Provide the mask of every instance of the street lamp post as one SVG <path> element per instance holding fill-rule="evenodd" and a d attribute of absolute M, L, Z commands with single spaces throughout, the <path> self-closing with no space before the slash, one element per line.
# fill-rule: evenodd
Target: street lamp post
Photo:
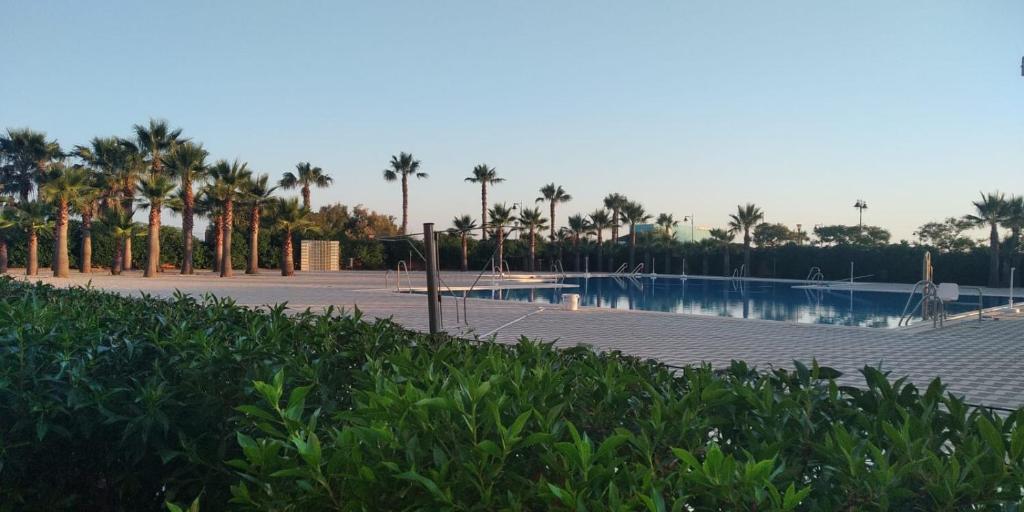
<path fill-rule="evenodd" d="M 858 199 L 853 206 L 855 208 L 859 210 L 859 230 L 862 231 L 863 229 L 863 210 L 867 209 L 868 207 L 866 203 L 863 199 Z"/>
<path fill-rule="evenodd" d="M 690 216 L 684 216 L 683 222 L 686 223 L 685 222 L 689 221 L 691 225 L 691 238 L 690 242 L 692 243 L 695 242 L 695 235 L 694 218 L 693 214 L 688 215 Z"/>

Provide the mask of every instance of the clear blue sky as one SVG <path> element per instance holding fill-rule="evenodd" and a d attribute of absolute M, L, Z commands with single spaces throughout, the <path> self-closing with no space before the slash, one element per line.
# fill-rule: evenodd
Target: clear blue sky
<path fill-rule="evenodd" d="M 855 199 L 867 200 L 866 222 L 889 227 L 899 239 L 925 221 L 966 213 L 980 189 L 1024 193 L 1024 82 L 1019 67 L 1024 50 L 1024 1 L 912 1 L 490 2 L 37 1 L 0 0 L 0 36 L 5 56 L 0 72 L 0 127 L 30 126 L 73 146 L 97 135 L 127 135 L 132 124 L 161 116 L 205 144 L 214 157 L 241 158 L 276 177 L 302 159 L 328 169 L 337 182 L 331 190 L 314 192 L 314 204 L 339 201 L 400 215 L 400 188 L 380 179 L 389 155 L 411 150 L 432 176 L 411 186 L 411 222 L 436 221 L 445 228 L 454 214 L 479 214 L 478 188 L 462 181 L 476 163 L 493 164 L 508 181 L 493 190 L 494 200 L 531 201 L 545 182 L 561 183 L 576 198 L 559 215 L 593 210 L 607 192 L 623 192 L 655 213 L 696 214 L 697 225 L 720 226 L 738 202 L 757 202 L 772 223 L 856 223 Z"/>

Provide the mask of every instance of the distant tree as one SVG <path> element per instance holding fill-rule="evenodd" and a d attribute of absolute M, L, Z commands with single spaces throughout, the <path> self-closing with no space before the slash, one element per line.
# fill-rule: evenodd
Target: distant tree
<path fill-rule="evenodd" d="M 489 211 L 492 233 L 495 237 L 497 242 L 496 254 L 497 260 L 494 262 L 498 269 L 502 268 L 504 252 L 505 228 L 511 224 L 515 219 L 512 210 L 503 203 L 497 203 Z"/>
<path fill-rule="evenodd" d="M 181 274 L 193 274 L 193 232 L 195 208 L 195 192 L 192 188 L 194 184 L 206 178 L 208 169 L 206 163 L 208 152 L 199 144 L 190 143 L 177 144 L 169 154 L 163 157 L 164 165 L 177 181 L 180 187 L 183 245 L 183 249 L 181 269 Z"/>
<path fill-rule="evenodd" d="M 883 245 L 889 242 L 891 235 L 889 231 L 877 226 L 863 226 L 830 225 L 814 227 L 814 233 L 818 240 L 817 245 L 857 245 L 868 246 Z"/>
<path fill-rule="evenodd" d="M 220 277 L 233 277 L 232 258 L 232 238 L 234 219 L 234 203 L 244 195 L 246 185 L 252 174 L 246 163 L 236 160 L 230 163 L 225 160 L 220 160 L 213 165 L 209 171 L 212 181 L 208 192 L 220 202 L 223 218 L 222 227 L 223 252 L 221 262 L 219 266 Z"/>
<path fill-rule="evenodd" d="M 662 231 L 665 238 L 672 238 L 676 227 L 678 226 L 679 222 L 675 220 L 673 214 L 660 213 L 655 222 L 655 223 Z"/>
<path fill-rule="evenodd" d="M 751 232 L 754 227 L 764 219 L 764 213 L 760 208 L 750 202 L 742 206 L 737 206 L 737 212 L 730 215 L 729 227 L 734 232 L 743 232 L 744 257 L 744 276 L 750 276 L 750 260 Z"/>
<path fill-rule="evenodd" d="M 142 207 L 149 207 L 149 218 L 147 240 L 148 244 L 147 259 L 147 265 L 143 276 L 148 278 L 155 277 L 159 271 L 160 259 L 160 241 L 159 236 L 161 225 L 161 217 L 160 212 L 165 202 L 171 198 L 171 194 L 175 187 L 170 178 L 156 174 L 151 174 L 142 180 L 137 186 L 137 190 L 144 200 Z"/>
<path fill-rule="evenodd" d="M 67 278 L 70 274 L 70 263 L 68 251 L 68 232 L 69 216 L 72 205 L 79 203 L 83 198 L 92 198 L 93 188 L 90 184 L 89 172 L 83 168 L 64 168 L 51 170 L 50 175 L 40 189 L 40 198 L 54 206 L 55 210 L 56 250 L 53 258 L 54 277 Z"/>
<path fill-rule="evenodd" d="M 453 218 L 452 223 L 452 227 L 449 231 L 450 234 L 460 237 L 461 245 L 461 271 L 468 271 L 468 237 L 471 236 L 471 231 L 477 228 L 476 221 L 469 215 L 467 214 Z"/>
<path fill-rule="evenodd" d="M 518 218 L 521 225 L 528 233 L 529 258 L 527 264 L 527 270 L 531 272 L 535 271 L 536 252 L 537 238 L 538 232 L 546 228 L 547 219 L 544 218 L 539 208 L 524 208 L 520 213 Z"/>
<path fill-rule="evenodd" d="M 383 174 L 385 181 L 392 182 L 397 180 L 401 180 L 402 194 L 402 221 L 400 229 L 401 234 L 407 234 L 409 202 L 408 197 L 408 180 L 410 176 L 421 179 L 428 178 L 428 174 L 424 172 L 419 171 L 421 164 L 419 160 L 414 159 L 412 154 L 402 152 L 397 156 L 392 156 L 390 163 L 390 168 L 384 169 Z"/>
<path fill-rule="evenodd" d="M 602 208 L 596 210 L 589 215 L 589 223 L 596 234 L 597 256 L 597 265 L 596 269 L 599 273 L 604 267 L 603 252 L 604 245 L 603 240 L 603 234 L 606 229 L 613 227 L 613 222 L 608 210 Z"/>
<path fill-rule="evenodd" d="M 480 164 L 475 166 L 470 177 L 465 178 L 465 181 L 473 183 L 479 183 L 481 187 L 481 239 L 486 241 L 487 235 L 487 215 L 488 211 L 487 206 L 487 195 L 488 185 L 498 184 L 506 181 L 497 175 L 496 169 L 485 164 Z"/>
<path fill-rule="evenodd" d="M 281 234 L 282 238 L 281 263 L 281 276 L 294 276 L 293 236 L 298 233 L 309 232 L 316 232 L 316 227 L 312 220 L 310 211 L 300 206 L 297 198 L 290 198 L 286 199 L 278 198 L 272 205 L 270 211 L 271 225 L 273 229 Z"/>
<path fill-rule="evenodd" d="M 22 129 L 8 129 L 5 135 L 0 136 L 0 157 L 4 161 L 0 169 L 0 183 L 5 191 L 18 194 L 20 203 L 27 202 L 30 194 L 45 172 L 49 170 L 51 163 L 64 155 L 57 141 L 47 141 L 45 133 L 26 128 Z"/>
<path fill-rule="evenodd" d="M 1022 243 L 1021 233 L 1024 228 L 1024 196 L 1012 196 L 1006 200 L 1005 209 L 1005 218 L 1002 224 L 1003 227 L 1010 230 L 1011 234 L 1009 239 L 1006 244 L 1009 255 L 1010 261 L 1009 265 L 1021 270 L 1021 257 L 1024 250 L 1024 243 Z M 1019 282 L 1019 278 L 1015 276 L 1015 279 Z M 1022 272 L 1017 272 L 1018 277 Z"/>
<path fill-rule="evenodd" d="M 549 239 L 555 242 L 556 234 L 556 205 L 570 201 L 572 198 L 562 187 L 553 183 L 543 186 L 540 190 L 541 196 L 536 198 L 536 202 L 548 202 L 549 206 L 550 224 L 550 232 Z"/>
<path fill-rule="evenodd" d="M 38 236 L 42 233 L 47 232 L 53 228 L 52 209 L 48 204 L 38 201 L 27 201 L 18 203 L 15 215 L 15 223 L 26 233 L 27 249 L 26 276 L 38 276 Z"/>
<path fill-rule="evenodd" d="M 753 238 L 754 242 L 758 247 L 773 248 L 796 241 L 796 233 L 792 231 L 786 226 L 782 224 L 759 223 L 754 229 Z"/>
<path fill-rule="evenodd" d="M 710 237 L 715 240 L 722 251 L 723 259 L 723 276 L 729 276 L 731 271 L 730 254 L 730 246 L 735 237 L 734 231 L 716 228 L 709 231 Z"/>
<path fill-rule="evenodd" d="M 623 206 L 628 203 L 628 199 L 623 195 L 617 193 L 613 193 L 606 196 L 603 201 L 604 207 L 612 212 L 611 217 L 611 238 L 613 242 L 617 242 L 619 237 L 619 227 L 623 222 L 620 213 Z"/>
<path fill-rule="evenodd" d="M 1007 219 L 1007 204 L 1004 194 L 996 192 L 987 194 L 981 193 L 981 200 L 972 203 L 975 209 L 974 213 L 965 217 L 979 227 L 989 227 L 990 231 L 989 241 L 990 263 L 988 285 L 994 287 L 999 286 L 999 264 L 1000 258 L 999 251 L 1000 239 L 998 227 Z"/>
<path fill-rule="evenodd" d="M 249 209 L 249 245 L 250 253 L 247 261 L 246 274 L 259 274 L 259 237 L 262 211 L 273 201 L 273 195 L 278 187 L 269 185 L 269 175 L 262 174 L 248 180 L 245 184 L 242 199 Z"/>
<path fill-rule="evenodd" d="M 961 218 L 950 217 L 941 222 L 931 222 L 921 225 L 914 233 L 920 244 L 934 247 L 944 252 L 956 252 L 968 250 L 974 248 L 975 244 L 974 240 L 962 234 L 975 226 L 972 221 Z"/>
<path fill-rule="evenodd" d="M 594 229 L 590 221 L 585 215 L 577 214 L 569 217 L 567 221 L 568 231 L 571 241 L 574 258 L 574 271 L 579 272 L 581 269 L 581 264 L 580 244 L 581 240 L 585 240 L 587 236 L 593 233 Z"/>
<path fill-rule="evenodd" d="M 309 162 L 301 162 L 296 165 L 296 173 L 285 172 L 279 184 L 282 189 L 289 189 L 300 188 L 303 202 L 303 205 L 307 210 L 311 208 L 311 187 L 324 188 L 328 187 L 333 183 L 333 179 L 324 170 L 319 167 L 312 166 Z"/>
<path fill-rule="evenodd" d="M 651 215 L 647 213 L 643 206 L 639 203 L 630 201 L 622 205 L 620 213 L 625 223 L 629 225 L 629 234 L 630 238 L 629 253 L 629 266 L 631 269 L 635 268 L 635 255 L 637 243 L 637 238 L 636 225 L 647 222 L 651 219 Z"/>
<path fill-rule="evenodd" d="M 147 125 L 134 125 L 133 130 L 135 134 L 135 144 L 140 154 L 144 156 L 145 162 L 149 164 L 150 172 L 154 175 L 160 174 L 163 170 L 164 166 L 163 156 L 173 150 L 177 144 L 189 141 L 181 136 L 182 129 L 171 129 L 166 120 L 150 119 Z"/>

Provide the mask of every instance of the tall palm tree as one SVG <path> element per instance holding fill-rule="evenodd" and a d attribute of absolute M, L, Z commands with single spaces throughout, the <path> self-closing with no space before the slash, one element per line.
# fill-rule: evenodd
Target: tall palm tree
<path fill-rule="evenodd" d="M 264 173 L 246 182 L 244 199 L 249 208 L 249 245 L 250 251 L 245 274 L 259 274 L 258 250 L 260 225 L 262 210 L 273 201 L 273 195 L 278 187 L 272 187 L 268 185 L 269 176 Z"/>
<path fill-rule="evenodd" d="M 603 234 L 606 229 L 613 228 L 615 224 L 609 214 L 608 210 L 602 208 L 596 210 L 589 215 L 589 220 L 591 225 L 597 236 L 597 271 L 599 272 L 604 268 L 603 253 Z"/>
<path fill-rule="evenodd" d="M 90 177 L 87 169 L 71 167 L 52 170 L 40 191 L 40 199 L 55 206 L 56 252 L 53 257 L 54 261 L 54 277 L 67 278 L 70 274 L 70 265 L 68 251 L 68 224 L 71 205 L 79 203 L 83 199 L 91 198 L 92 190 Z"/>
<path fill-rule="evenodd" d="M 144 164 L 135 144 L 116 137 L 94 137 L 87 146 L 75 146 L 73 154 L 95 170 L 95 184 L 99 191 L 99 209 L 106 211 L 113 208 L 131 209 L 136 185 Z M 126 265 L 129 270 L 131 266 L 131 242 L 129 238 L 125 242 L 126 258 L 122 258 L 121 265 Z"/>
<path fill-rule="evenodd" d="M 536 199 L 536 202 L 549 202 L 550 226 L 550 241 L 555 242 L 556 218 L 555 213 L 557 204 L 562 203 L 566 203 L 573 198 L 560 186 L 556 186 L 553 182 L 544 186 L 540 190 L 541 196 Z"/>
<path fill-rule="evenodd" d="M 312 166 L 309 162 L 301 162 L 296 165 L 296 173 L 285 172 L 279 183 L 281 189 L 291 189 L 300 187 L 304 208 L 311 209 L 311 187 L 324 188 L 329 187 L 333 182 L 333 178 L 328 175 L 324 170 L 319 167 Z"/>
<path fill-rule="evenodd" d="M 515 218 L 513 211 L 504 203 L 497 203 L 489 210 L 490 220 L 490 226 L 497 241 L 497 247 L 496 251 L 497 259 L 495 263 L 500 270 L 503 264 L 505 232 L 505 228 L 514 222 Z"/>
<path fill-rule="evenodd" d="M 628 199 L 623 195 L 617 193 L 613 193 L 606 196 L 603 201 L 604 207 L 612 212 L 611 219 L 611 238 L 613 242 L 617 242 L 619 237 L 619 226 L 623 223 L 620 213 L 622 206 L 628 203 Z"/>
<path fill-rule="evenodd" d="M 137 192 L 145 201 L 142 206 L 149 208 L 149 217 L 147 239 L 148 244 L 147 261 L 144 277 L 155 277 L 160 270 L 160 245 L 161 209 L 170 196 L 175 187 L 173 181 L 165 175 L 151 174 L 137 184 Z M 130 240 L 130 236 L 124 241 Z"/>
<path fill-rule="evenodd" d="M 730 230 L 715 228 L 709 231 L 710 236 L 721 248 L 723 256 L 723 276 L 729 277 L 730 273 L 730 245 L 735 237 L 734 232 Z"/>
<path fill-rule="evenodd" d="M 27 250 L 26 275 L 31 276 L 38 275 L 38 234 L 51 230 L 53 226 L 51 215 L 51 209 L 48 204 L 38 201 L 26 201 L 18 204 L 15 214 L 16 224 L 27 234 Z"/>
<path fill-rule="evenodd" d="M 400 179 L 402 188 L 402 221 L 400 231 L 403 235 L 407 233 L 408 221 L 408 179 L 411 176 L 421 179 L 428 178 L 428 173 L 418 171 L 421 165 L 419 160 L 415 160 L 412 154 L 401 152 L 399 156 L 392 156 L 390 163 L 390 168 L 383 170 L 383 176 L 385 181 L 392 182 Z"/>
<path fill-rule="evenodd" d="M 478 183 L 481 185 L 481 216 L 482 214 L 481 234 L 482 240 L 487 240 L 487 215 L 488 211 L 487 190 L 489 184 L 498 184 L 504 182 L 504 178 L 498 177 L 496 169 L 485 164 L 480 164 L 475 166 L 470 177 L 465 178 L 465 182 Z"/>
<path fill-rule="evenodd" d="M 764 213 L 760 208 L 750 202 L 745 205 L 738 206 L 736 214 L 730 214 L 730 219 L 729 226 L 732 231 L 737 232 L 743 231 L 744 259 L 744 277 L 750 276 L 751 230 L 764 219 Z"/>
<path fill-rule="evenodd" d="M 316 229 L 309 210 L 300 206 L 297 198 L 279 198 L 272 203 L 270 210 L 273 229 L 281 234 L 282 238 L 281 269 L 282 276 L 294 276 L 293 235 L 302 232 L 316 231 Z"/>
<path fill-rule="evenodd" d="M 448 231 L 453 235 L 460 236 L 461 244 L 461 271 L 468 271 L 468 237 L 471 236 L 471 231 L 477 228 L 476 221 L 469 215 L 467 214 L 453 218 L 452 223 L 452 228 Z"/>
<path fill-rule="evenodd" d="M 0 168 L 0 182 L 7 191 L 18 194 L 20 202 L 27 202 L 30 194 L 44 173 L 49 170 L 50 164 L 56 159 L 61 158 L 63 154 L 59 145 L 56 141 L 47 141 L 45 133 L 24 128 L 22 129 L 8 129 L 6 135 L 0 136 L 0 152 L 8 163 Z"/>
<path fill-rule="evenodd" d="M 202 215 L 208 218 L 213 227 L 214 237 L 213 257 L 211 264 L 213 273 L 220 273 L 220 265 L 223 255 L 223 216 L 222 205 L 216 196 L 218 194 L 213 190 L 213 185 L 208 183 L 199 192 L 196 197 L 195 211 L 197 215 Z"/>
<path fill-rule="evenodd" d="M 579 247 L 581 239 L 584 239 L 593 232 L 592 226 L 587 217 L 581 214 L 569 216 L 567 221 L 568 227 L 568 232 L 571 238 L 572 247 L 574 255 L 574 271 L 579 273 L 581 260 L 580 249 Z"/>
<path fill-rule="evenodd" d="M 81 240 L 78 268 L 80 273 L 92 273 L 92 232 L 94 220 L 98 212 L 98 202 L 102 193 L 101 189 L 97 187 L 98 181 L 95 170 L 87 169 L 90 188 L 81 194 L 71 203 L 71 207 L 80 214 L 82 220 L 80 228 Z"/>
<path fill-rule="evenodd" d="M 155 175 L 161 173 L 165 165 L 163 158 L 165 154 L 171 152 L 177 144 L 187 142 L 188 139 L 181 137 L 181 128 L 171 129 L 166 120 L 151 118 L 146 126 L 137 124 L 133 126 L 137 147 L 140 153 L 145 156 L 151 173 Z"/>
<path fill-rule="evenodd" d="M 223 237 L 223 246 L 222 257 L 219 267 L 221 277 L 233 277 L 232 252 L 232 237 L 234 218 L 234 204 L 243 192 L 243 188 L 252 174 L 247 168 L 247 164 L 236 160 L 230 163 L 225 160 L 219 160 L 210 168 L 210 174 L 212 179 L 211 190 L 214 197 L 220 201 L 223 217 L 222 223 Z"/>
<path fill-rule="evenodd" d="M 660 213 L 655 222 L 662 230 L 665 238 L 670 239 L 674 233 L 674 229 L 678 226 L 679 222 L 675 220 L 673 214 Z"/>
<path fill-rule="evenodd" d="M 9 258 L 8 254 L 9 232 L 18 227 L 17 220 L 11 207 L 7 205 L 7 201 L 0 197 L 0 274 L 6 274 L 8 271 Z"/>
<path fill-rule="evenodd" d="M 642 205 L 636 202 L 629 201 L 622 205 L 620 213 L 625 223 L 629 224 L 630 246 L 629 256 L 630 268 L 635 268 L 635 255 L 637 240 L 636 225 L 646 222 L 651 219 L 651 215 L 646 212 Z"/>
<path fill-rule="evenodd" d="M 988 285 L 994 287 L 999 285 L 999 265 L 1000 259 L 999 250 L 1000 246 L 999 225 L 1007 219 L 1007 204 L 1004 194 L 997 192 L 987 194 L 981 193 L 981 200 L 972 203 L 975 209 L 975 213 L 964 217 L 971 221 L 977 226 L 981 227 L 988 226 L 990 230 L 990 264 Z"/>
<path fill-rule="evenodd" d="M 1024 196 L 1013 196 L 1006 200 L 1006 218 L 1003 222 L 1003 227 L 1011 231 L 1011 235 L 1008 242 L 1010 259 L 1009 265 L 1020 270 L 1021 255 L 1024 253 L 1024 242 L 1021 238 L 1021 233 L 1024 228 Z M 1017 282 L 1021 281 L 1018 272 L 1014 277 Z"/>
<path fill-rule="evenodd" d="M 123 164 L 115 178 L 118 182 L 118 196 L 122 204 L 122 209 L 131 211 L 134 207 L 135 195 L 138 189 L 140 182 L 150 165 L 147 165 L 145 151 L 134 142 L 126 139 L 118 139 L 124 159 Z M 122 270 L 127 271 L 133 268 L 133 237 L 127 237 L 124 241 L 124 252 L 122 264 Z M 159 222 L 159 212 L 157 212 L 157 219 Z M 151 171 L 147 173 L 152 175 Z"/>
<path fill-rule="evenodd" d="M 207 172 L 206 159 L 209 153 L 199 144 L 186 142 L 176 145 L 167 155 L 162 158 L 163 164 L 169 172 L 177 181 L 180 187 L 182 224 L 183 250 L 181 269 L 181 274 L 193 274 L 193 237 L 195 206 L 195 192 L 192 185 L 205 179 Z"/>
<path fill-rule="evenodd" d="M 521 226 L 528 231 L 528 237 L 529 257 L 527 266 L 527 270 L 531 272 L 535 271 L 536 251 L 537 237 L 538 231 L 542 231 L 546 226 L 547 221 L 539 209 L 540 208 L 524 208 L 520 213 L 518 217 Z"/>

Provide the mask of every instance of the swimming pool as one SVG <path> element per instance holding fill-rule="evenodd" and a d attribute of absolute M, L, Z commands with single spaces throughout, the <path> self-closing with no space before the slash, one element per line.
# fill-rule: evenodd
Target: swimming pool
<path fill-rule="evenodd" d="M 799 282 L 759 281 L 644 276 L 634 278 L 610 277 L 566 278 L 561 281 L 564 287 L 510 288 L 475 290 L 469 293 L 468 297 L 552 304 L 560 303 L 562 293 L 580 293 L 580 306 L 680 313 L 737 318 L 747 318 L 805 323 L 888 328 L 896 328 L 908 298 L 907 293 L 799 289 Z M 947 305 L 948 314 L 977 311 L 977 297 L 961 296 L 963 302 Z M 1008 303 L 1006 298 L 984 297 L 983 304 L 986 308 Z M 455 290 L 454 294 L 461 297 L 463 292 Z"/>

